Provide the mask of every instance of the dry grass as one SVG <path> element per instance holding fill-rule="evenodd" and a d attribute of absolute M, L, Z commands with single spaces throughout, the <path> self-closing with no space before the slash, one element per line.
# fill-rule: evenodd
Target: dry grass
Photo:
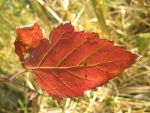
<path fill-rule="evenodd" d="M 27 0 L 0 0 L 0 65 L 0 77 L 4 77 L 11 73 L 15 73 L 23 70 L 20 64 L 17 56 L 15 55 L 13 43 L 15 39 L 15 27 L 28 24 L 32 24 L 37 21 L 44 30 L 44 36 L 47 37 L 52 27 L 57 25 L 62 22 L 71 21 L 77 30 L 81 30 L 92 31 L 99 33 L 101 37 L 111 40 L 120 45 L 125 46 L 127 50 L 131 51 L 140 56 L 136 63 L 130 68 L 124 71 L 122 75 L 110 81 L 109 83 L 102 87 L 99 87 L 90 91 L 87 91 L 83 97 L 71 99 L 67 98 L 58 104 L 57 105 L 56 100 L 49 96 L 38 87 L 34 81 L 30 73 L 24 74 L 27 76 L 22 76 L 17 78 L 11 83 L 7 83 L 0 86 L 0 112 L 3 113 L 54 113 L 58 112 L 59 113 L 65 112 L 63 113 L 150 113 L 150 43 L 150 0 L 78 0 L 44 0 Z M 32 96 L 36 96 L 34 99 L 28 100 Z"/>

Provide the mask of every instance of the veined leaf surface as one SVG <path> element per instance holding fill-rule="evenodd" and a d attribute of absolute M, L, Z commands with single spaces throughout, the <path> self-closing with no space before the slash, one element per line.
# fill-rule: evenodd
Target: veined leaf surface
<path fill-rule="evenodd" d="M 26 52 L 28 53 L 27 57 L 24 57 L 23 64 L 26 69 L 31 70 L 34 74 L 36 80 L 40 87 L 50 94 L 59 97 L 75 97 L 83 95 L 85 91 L 107 83 L 111 79 L 115 77 L 120 74 L 125 69 L 129 67 L 134 63 L 137 56 L 136 55 L 124 50 L 123 48 L 114 45 L 114 43 L 108 40 L 102 39 L 96 33 L 90 32 L 86 32 L 82 31 L 80 32 L 74 31 L 74 27 L 69 23 L 65 23 L 60 25 L 52 30 L 50 34 L 49 39 L 44 38 L 40 38 L 40 43 L 28 51 Z M 19 46 L 16 46 L 16 50 L 18 50 Z M 31 36 L 32 40 L 36 38 Z M 24 42 L 19 43 L 21 46 Z M 22 38 L 20 34 L 20 38 Z"/>

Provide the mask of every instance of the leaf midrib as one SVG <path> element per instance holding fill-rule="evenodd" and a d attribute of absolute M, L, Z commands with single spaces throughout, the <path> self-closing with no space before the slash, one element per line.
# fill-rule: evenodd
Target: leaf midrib
<path fill-rule="evenodd" d="M 37 67 L 39 66 L 32 67 L 28 66 L 27 69 L 31 70 L 44 69 L 69 69 L 78 68 L 82 68 L 95 67 L 95 66 L 107 64 L 112 63 L 123 60 L 127 60 L 127 58 L 123 58 L 119 59 L 116 60 L 112 61 L 111 61 L 100 63 L 95 64 L 91 65 L 84 65 L 70 66 L 63 67 L 63 66 L 58 67 L 54 66 L 43 66 Z"/>

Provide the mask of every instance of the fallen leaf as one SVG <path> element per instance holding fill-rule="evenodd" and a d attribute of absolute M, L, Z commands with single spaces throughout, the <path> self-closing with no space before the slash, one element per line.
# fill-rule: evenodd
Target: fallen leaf
<path fill-rule="evenodd" d="M 34 43 L 30 43 L 33 41 L 29 41 L 28 45 L 33 49 L 28 51 L 28 56 L 24 58 L 23 63 L 24 67 L 28 70 L 32 70 L 35 78 L 40 87 L 50 94 L 54 96 L 62 98 L 63 97 L 75 97 L 83 95 L 84 91 L 106 84 L 108 81 L 122 73 L 123 70 L 129 67 L 134 63 L 137 56 L 136 55 L 124 50 L 123 48 L 116 46 L 113 42 L 108 40 L 102 39 L 96 33 L 90 32 L 83 32 L 85 31 L 78 32 L 74 31 L 74 27 L 69 23 L 65 23 L 60 25 L 52 30 L 49 39 L 44 38 L 40 39 L 40 43 L 37 43 L 36 47 L 33 48 Z M 20 43 L 26 43 L 28 39 L 28 34 L 24 37 L 22 37 L 22 33 L 19 32 L 20 36 L 19 37 L 22 42 Z M 34 39 L 36 40 L 40 33 L 36 33 Z M 22 27 L 22 32 L 25 30 Z M 16 49 L 19 50 L 16 45 Z M 25 38 L 25 42 L 23 41 Z"/>

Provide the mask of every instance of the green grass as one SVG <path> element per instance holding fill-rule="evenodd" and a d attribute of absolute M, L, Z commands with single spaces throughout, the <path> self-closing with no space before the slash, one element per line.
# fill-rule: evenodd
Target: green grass
<path fill-rule="evenodd" d="M 109 83 L 103 86 L 86 92 L 84 96 L 82 97 L 72 99 L 66 98 L 62 102 L 58 104 L 56 100 L 49 96 L 39 88 L 37 84 L 35 83 L 31 73 L 26 73 L 21 76 L 19 76 L 11 82 L 0 85 L 0 113 L 49 113 L 53 112 L 76 113 L 149 113 L 150 111 L 150 39 L 150 0 L 124 0 L 124 2 L 120 0 L 46 0 L 48 2 L 43 2 L 44 0 L 0 0 L 0 72 L 0 77 L 5 77 L 9 75 L 14 73 L 21 72 L 23 69 L 17 55 L 15 54 L 13 42 L 15 41 L 16 35 L 15 31 L 16 27 L 24 25 L 32 24 L 36 22 L 40 25 L 44 32 L 44 37 L 48 37 L 49 34 L 53 27 L 58 25 L 62 22 L 71 21 L 77 30 L 81 30 L 92 31 L 97 32 L 101 38 L 105 38 L 111 40 L 120 45 L 125 47 L 128 50 L 137 54 L 139 58 L 136 63 L 130 68 L 124 71 L 121 76 L 117 77 L 109 82 Z M 32 99 L 31 97 L 36 97 Z"/>

